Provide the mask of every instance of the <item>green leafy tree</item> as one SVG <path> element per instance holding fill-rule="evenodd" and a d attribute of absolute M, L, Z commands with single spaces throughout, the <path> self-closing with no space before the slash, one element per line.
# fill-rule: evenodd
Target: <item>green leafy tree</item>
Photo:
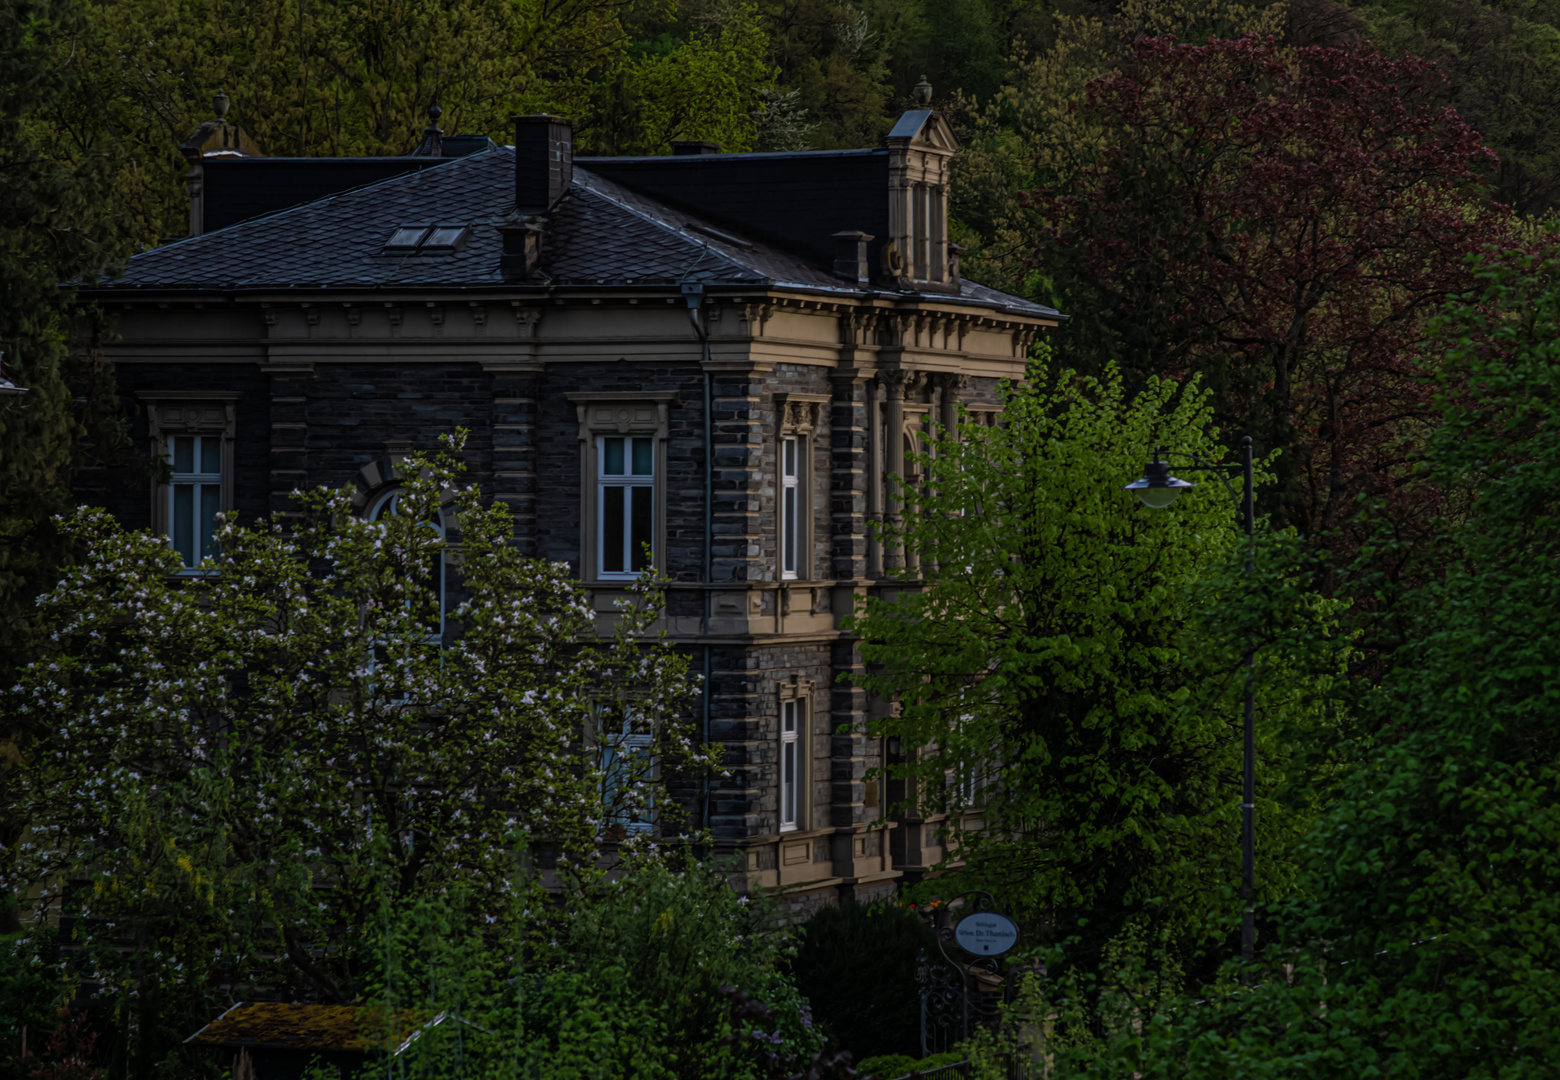
<path fill-rule="evenodd" d="M 195 995 L 210 991 L 191 971 L 226 970 L 225 982 L 275 981 L 326 1001 L 352 1001 L 372 960 L 349 946 L 355 929 L 375 924 L 386 887 L 397 906 L 459 886 L 479 910 L 499 911 L 508 888 L 513 837 L 522 829 L 567 861 L 592 860 L 604 844 L 637 843 L 656 818 L 669 830 L 679 825 L 662 784 L 705 759 L 687 737 L 681 709 L 691 688 L 685 662 L 650 631 L 661 610 L 658 588 L 647 578 L 599 629 L 587 598 L 563 565 L 522 557 L 512 545 L 507 510 L 461 482 L 454 442 L 436 459 L 412 458 L 395 512 L 370 521 L 355 512 L 351 491 L 304 492 L 290 532 L 277 521 L 220 525 L 220 551 L 189 576 L 161 537 L 123 530 L 102 511 L 79 509 L 61 528 L 89 553 L 40 603 L 52 630 L 49 653 L 22 671 L 0 707 L 39 733 L 5 807 L 32 824 L 8 874 L 11 887 L 32 892 L 40 915 L 63 904 L 78 919 L 93 978 L 129 1003 L 149 1001 L 154 982 Z M 375 831 L 395 839 L 376 857 L 368 842 Z"/>
<path fill-rule="evenodd" d="M 41 629 L 34 598 L 51 584 L 73 551 L 53 519 L 70 505 L 70 486 L 79 468 L 113 459 L 128 442 L 111 376 L 94 349 L 102 326 L 92 312 L 82 312 L 64 282 L 93 277 L 128 254 L 128 238 L 107 200 L 118 159 L 116 142 L 101 130 L 70 154 L 62 153 L 49 117 L 79 91 L 80 69 L 59 59 L 82 25 L 80 9 L 66 0 L 0 3 L 0 175 L 6 190 L 0 202 L 0 349 L 5 377 L 29 391 L 23 396 L 0 395 L 0 681 L 35 653 Z M 33 731 L 13 713 L 0 713 L 0 788 L 12 784 L 16 756 L 26 752 Z M 26 819 L 0 810 L 0 844 L 12 851 L 26 826 Z M 14 908 L 0 907 L 0 931 L 15 929 Z"/>
<path fill-rule="evenodd" d="M 1463 0 L 1429 0 L 1411 5 L 1353 3 L 1354 14 L 1366 25 L 1361 32 L 1393 54 L 1408 52 L 1439 64 L 1449 78 L 1441 94 L 1500 156 L 1489 177 L 1494 197 L 1522 214 L 1549 219 L 1560 206 L 1560 135 L 1549 120 L 1551 105 L 1560 93 L 1560 10 L 1546 3 L 1519 6 Z"/>
<path fill-rule="evenodd" d="M 860 685 L 897 706 L 896 715 L 873 722 L 873 732 L 921 749 L 890 774 L 912 782 L 917 813 L 957 807 L 973 786 L 986 828 L 955 837 L 963 866 L 953 881 L 996 888 L 1013 905 L 1056 930 L 1087 914 L 1091 951 L 1137 917 L 1184 938 L 1221 906 L 1237 878 L 1244 636 L 1264 629 L 1202 616 L 1211 599 L 1192 587 L 1223 574 L 1226 593 L 1245 580 L 1228 565 L 1242 553 L 1232 501 L 1212 478 L 1167 510 L 1148 511 L 1122 489 L 1160 444 L 1215 460 L 1221 455 L 1204 393 L 1157 380 L 1129 401 L 1114 373 L 1099 381 L 1036 367 L 1031 384 L 1007 390 L 1001 426 L 966 426 L 917 460 L 921 478 L 904 492 L 904 527 L 886 539 L 919 553 L 924 584 L 865 602 L 853 622 L 868 669 Z M 1275 803 L 1295 762 L 1290 731 L 1329 723 L 1321 684 L 1298 676 L 1294 660 L 1276 635 L 1257 672 L 1263 727 L 1259 804 L 1260 892 L 1282 894 L 1293 871 L 1281 854 L 1304 821 L 1303 807 Z M 1294 618 L 1326 621 L 1331 613 L 1312 602 L 1291 603 Z"/>
<path fill-rule="evenodd" d="M 286 0 L 128 0 L 111 3 L 82 1 L 72 33 L 50 47 L 55 62 L 77 72 L 77 91 L 57 103 L 48 116 L 63 154 L 80 156 L 111 130 L 125 151 L 112 178 L 116 218 L 144 245 L 184 232 L 188 214 L 181 179 L 187 165 L 177 147 L 209 114 L 212 93 L 224 87 L 233 103 L 232 116 L 267 154 L 348 156 L 407 153 L 417 144 L 429 103 L 437 99 L 443 109 L 442 126 L 452 134 L 488 135 L 503 143 L 511 136 L 511 115 L 542 110 L 569 116 L 579 122 L 582 147 L 591 148 L 604 88 L 630 63 L 631 26 L 644 19 L 671 19 L 675 6 L 667 0 L 334 0 L 301 4 Z"/>
<path fill-rule="evenodd" d="M 776 99 L 767 103 L 766 120 L 760 135 L 765 150 L 799 150 L 819 148 L 849 148 L 876 145 L 892 121 L 887 59 L 890 38 L 867 11 L 855 5 L 824 0 L 781 0 L 764 4 L 762 10 L 778 75 Z"/>
<path fill-rule="evenodd" d="M 123 438 L 112 380 L 91 350 L 93 325 L 86 324 L 87 340 L 71 343 L 78 311 L 71 292 L 60 283 L 95 275 L 128 254 L 128 243 L 106 200 L 117 159 L 115 143 L 101 132 L 74 156 L 61 153 L 49 116 L 80 88 L 80 67 L 55 62 L 82 27 L 79 7 L 64 1 L 0 3 L 0 172 L 7 194 L 0 202 L 0 340 L 5 377 L 29 390 L 23 397 L 0 396 L 0 673 L 28 653 L 35 622 L 32 600 L 52 577 L 64 546 L 50 518 L 69 504 L 69 488 L 76 466 L 113 451 Z M 17 738 L 10 725 L 0 738 Z"/>
<path fill-rule="evenodd" d="M 390 1050 L 377 1067 L 396 1077 L 522 1077 L 539 1080 L 615 1075 L 673 1080 L 756 1080 L 795 1073 L 821 1049 L 806 1004 L 781 971 L 790 941 L 764 900 L 737 896 L 718 867 L 647 851 L 631 853 L 612 875 L 588 868 L 566 880 L 561 897 L 550 899 L 535 877 L 520 877 L 497 918 L 474 917 L 470 896 L 459 891 L 421 898 L 410 906 L 389 908 L 371 936 L 382 966 L 373 976 L 363 1016 L 372 1043 Z M 764 1007 L 733 1010 L 736 997 Z"/>
<path fill-rule="evenodd" d="M 1123 963 L 1112 985 L 1128 989 L 1123 1025 L 1101 1027 L 1095 993 L 1064 986 L 1038 987 L 1029 1014 L 1072 1016 L 1022 1049 L 1051 1055 L 1058 1076 L 1128 1076 L 1520 1078 L 1549 1076 L 1560 1053 L 1560 1034 L 1549 1020 L 1560 1007 L 1560 753 L 1554 704 L 1560 693 L 1560 641 L 1549 614 L 1560 601 L 1559 450 L 1553 435 L 1560 395 L 1560 261 L 1551 254 L 1518 251 L 1484 257 L 1474 266 L 1481 289 L 1447 306 L 1433 340 L 1441 423 L 1432 442 L 1436 481 L 1475 492 L 1470 512 L 1444 523 L 1443 542 L 1455 552 L 1445 579 L 1422 586 L 1411 599 L 1416 629 L 1400 663 L 1362 701 L 1379 733 L 1303 844 L 1300 889 L 1274 915 L 1279 933 L 1245 987 L 1231 970 L 1191 998 L 1148 994 L 1140 972 Z"/>
<path fill-rule="evenodd" d="M 1018 195 L 1039 188 L 1072 189 L 1081 182 L 1081 172 L 1107 141 L 1101 124 L 1085 109 L 1087 84 L 1129 63 L 1134 40 L 1143 35 L 1172 36 L 1181 41 L 1204 41 L 1211 37 L 1238 38 L 1252 33 L 1264 38 L 1279 32 L 1284 8 L 1232 0 L 1129 0 L 1109 8 L 1059 6 L 1035 14 L 999 89 L 987 100 L 961 102 L 952 113 L 964 134 L 965 148 L 954 160 L 950 227 L 955 240 L 967 248 L 961 265 L 973 278 L 1006 288 L 1021 282 L 1038 291 L 1055 272 L 1050 266 L 1039 267 L 1038 276 L 1028 260 L 1040 239 L 1040 224 Z"/>
<path fill-rule="evenodd" d="M 667 154 L 674 139 L 718 142 L 726 153 L 755 150 L 765 95 L 772 91 L 775 73 L 769 59 L 770 43 L 756 9 L 748 4 L 733 4 L 689 15 L 650 40 L 637 44 L 599 96 L 582 130 L 583 144 L 595 153 Z"/>

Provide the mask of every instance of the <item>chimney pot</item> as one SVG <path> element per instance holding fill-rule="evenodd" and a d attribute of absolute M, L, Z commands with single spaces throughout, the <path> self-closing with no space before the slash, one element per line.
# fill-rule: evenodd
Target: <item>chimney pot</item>
<path fill-rule="evenodd" d="M 535 273 L 540 262 L 542 229 L 540 224 L 532 220 L 526 220 L 516 214 L 497 227 L 502 237 L 502 251 L 500 259 L 500 270 L 506 278 L 528 277 Z"/>
<path fill-rule="evenodd" d="M 866 232 L 848 230 L 832 234 L 836 247 L 833 274 L 861 285 L 867 284 L 871 275 L 866 246 L 875 238 Z"/>
<path fill-rule="evenodd" d="M 515 117 L 515 205 L 517 213 L 524 215 L 546 214 L 567 194 L 572 180 L 572 122 L 568 119 L 542 114 Z"/>

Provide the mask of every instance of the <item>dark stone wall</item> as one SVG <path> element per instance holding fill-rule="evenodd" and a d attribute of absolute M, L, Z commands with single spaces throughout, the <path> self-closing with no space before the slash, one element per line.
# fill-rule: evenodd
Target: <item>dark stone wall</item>
<path fill-rule="evenodd" d="M 159 364 L 122 364 L 116 368 L 121 402 L 130 419 L 131 445 L 109 468 L 85 470 L 77 479 L 76 490 L 80 502 L 105 506 L 128 528 L 148 528 L 151 524 L 151 482 L 153 476 L 147 412 L 136 393 L 160 390 L 234 392 L 242 394 L 235 407 L 235 507 L 242 520 L 252 521 L 266 513 L 269 468 L 270 398 L 268 379 L 251 365 Z"/>
<path fill-rule="evenodd" d="M 535 540 L 537 553 L 580 570 L 580 444 L 577 408 L 565 395 L 574 392 L 674 391 L 678 396 L 668 410 L 668 427 L 665 523 L 667 546 L 665 571 L 674 581 L 695 582 L 701 580 L 703 553 L 703 376 L 695 355 L 685 364 L 650 364 L 624 361 L 548 365 L 544 374 L 535 380 L 536 506 Z"/>
<path fill-rule="evenodd" d="M 493 377 L 475 363 L 431 363 L 423 364 L 321 364 L 300 381 L 307 399 L 307 469 L 309 486 L 350 486 L 364 466 L 385 456 L 387 441 L 406 440 L 415 451 L 436 452 L 439 438 L 463 426 L 469 430 L 465 454 L 468 478 L 490 490 L 492 469 Z"/>
<path fill-rule="evenodd" d="M 757 500 L 759 551 L 753 576 L 761 580 L 780 580 L 778 541 L 780 470 L 778 457 L 782 419 L 774 397 L 778 393 L 831 394 L 828 368 L 778 363 L 760 386 L 759 421 L 760 445 L 753 458 L 760 475 Z M 827 403 L 820 408 L 820 422 L 809 441 L 811 486 L 807 494 L 812 536 L 810 571 L 801 575 L 802 579 L 829 579 L 832 575 L 830 544 L 829 487 L 831 480 L 830 431 L 831 409 Z"/>
<path fill-rule="evenodd" d="M 712 796 L 710 827 L 716 839 L 740 839 L 774 834 L 778 829 L 777 778 L 780 687 L 796 678 L 812 683 L 814 692 L 808 700 L 808 782 L 810 794 L 808 828 L 828 827 L 831 823 L 832 720 L 829 691 L 834 673 L 828 644 L 777 645 L 714 650 L 712 668 L 713 685 L 711 738 L 725 745 L 724 762 L 729 775 L 717 779 Z"/>

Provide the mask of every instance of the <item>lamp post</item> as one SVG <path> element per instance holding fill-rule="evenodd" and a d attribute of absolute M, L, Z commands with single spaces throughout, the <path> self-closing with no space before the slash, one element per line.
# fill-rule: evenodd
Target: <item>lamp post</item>
<path fill-rule="evenodd" d="M 1167 507 L 1184 491 L 1196 485 L 1172 475 L 1168 461 L 1161 461 L 1161 457 L 1179 456 L 1191 459 L 1194 465 L 1189 471 L 1216 473 L 1239 505 L 1245 533 L 1248 539 L 1244 570 L 1249 579 L 1254 567 L 1252 542 L 1254 523 L 1252 441 L 1249 436 L 1243 439 L 1241 462 L 1230 465 L 1213 465 L 1192 454 L 1178 453 L 1162 448 L 1157 449 L 1142 478 L 1124 486 L 1146 506 L 1157 509 Z M 1254 647 L 1248 630 L 1245 664 L 1243 793 L 1242 816 L 1243 879 L 1242 960 L 1252 961 L 1254 950 L 1254 769 L 1255 749 L 1254 726 Z M 1244 491 L 1237 496 L 1228 478 L 1238 472 L 1244 477 Z"/>
<path fill-rule="evenodd" d="M 3 365 L 4 351 L 0 349 L 0 397 L 20 396 L 29 392 L 29 388 L 17 386 L 3 375 Z"/>

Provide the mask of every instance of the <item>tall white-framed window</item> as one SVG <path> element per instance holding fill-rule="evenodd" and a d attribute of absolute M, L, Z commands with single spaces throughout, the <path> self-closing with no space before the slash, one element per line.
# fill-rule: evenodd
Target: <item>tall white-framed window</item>
<path fill-rule="evenodd" d="M 653 563 L 655 536 L 655 439 L 645 436 L 600 436 L 597 441 L 597 538 L 598 576 L 604 579 L 625 579 L 635 577 Z"/>
<path fill-rule="evenodd" d="M 814 445 L 813 439 L 821 427 L 829 400 L 828 395 L 783 392 L 775 394 L 776 421 L 776 527 L 775 574 L 779 580 L 810 579 L 813 575 L 812 531 L 811 527 L 813 474 L 811 458 Z"/>
<path fill-rule="evenodd" d="M 783 832 L 797 830 L 801 823 L 804 786 L 803 734 L 805 729 L 805 701 L 797 697 L 783 698 L 780 704 L 779 791 L 779 830 Z"/>
<path fill-rule="evenodd" d="M 444 554 L 441 547 L 429 566 L 430 586 L 436 595 L 437 607 L 436 622 L 429 624 L 427 641 L 431 644 L 442 644 L 446 619 L 446 579 Z M 404 489 L 396 487 L 378 495 L 369 505 L 365 517 L 371 521 L 380 521 L 387 517 L 400 515 Z M 441 540 L 445 538 L 446 532 L 442 517 L 436 513 L 433 517 L 420 523 L 420 527 L 429 530 Z"/>
<path fill-rule="evenodd" d="M 654 563 L 665 542 L 666 482 L 670 408 L 677 398 L 675 391 L 591 392 L 567 393 L 576 410 L 580 448 L 580 524 L 579 575 L 586 582 L 617 582 L 631 580 Z"/>
<path fill-rule="evenodd" d="M 217 517 L 223 505 L 223 436 L 215 434 L 200 435 L 174 435 L 167 439 L 167 458 L 171 472 L 167 488 L 169 537 L 174 548 L 180 555 L 186 570 L 193 570 L 205 559 L 216 554 Z"/>
<path fill-rule="evenodd" d="M 152 487 L 151 520 L 153 530 L 167 537 L 169 545 L 180 554 L 183 575 L 196 573 L 202 560 L 216 554 L 217 515 L 234 509 L 234 441 L 237 405 L 242 394 L 233 391 L 163 390 L 137 393 L 145 409 L 151 456 L 166 466 L 165 479 Z"/>
<path fill-rule="evenodd" d="M 779 542 L 782 579 L 798 579 L 804 535 L 801 501 L 802 489 L 800 483 L 802 459 L 802 438 L 798 436 L 786 436 L 780 442 L 780 501 Z"/>

